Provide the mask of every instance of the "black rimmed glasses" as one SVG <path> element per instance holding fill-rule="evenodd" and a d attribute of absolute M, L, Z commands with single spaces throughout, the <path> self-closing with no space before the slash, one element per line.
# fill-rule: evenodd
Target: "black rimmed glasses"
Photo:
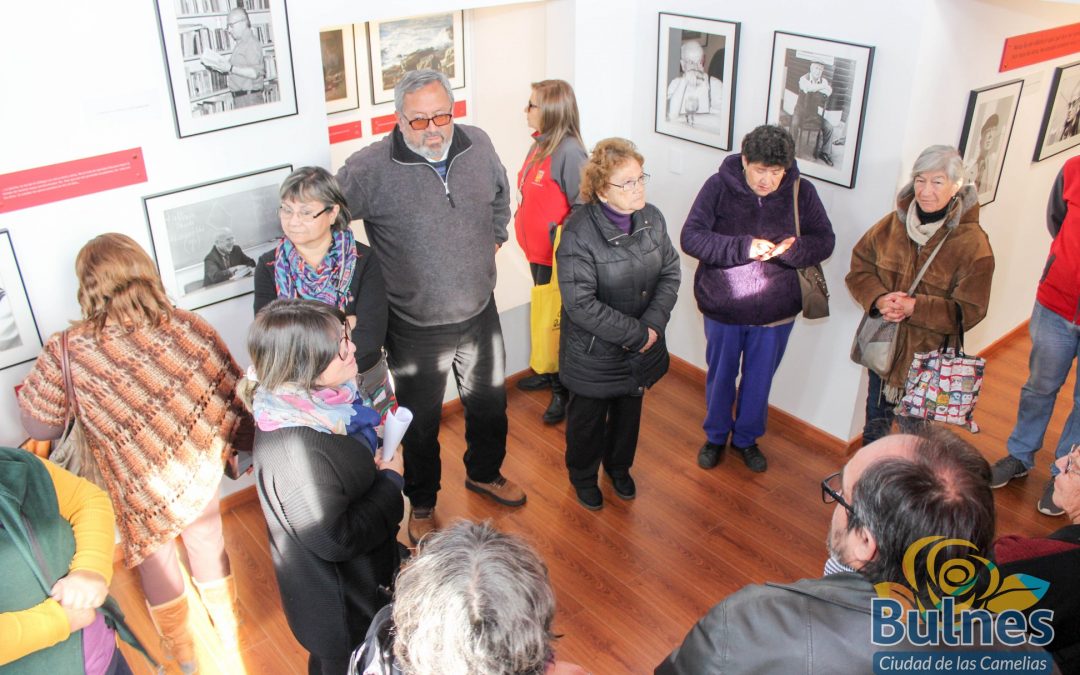
<path fill-rule="evenodd" d="M 629 180 L 621 184 L 608 183 L 610 186 L 622 189 L 625 192 L 631 192 L 639 186 L 643 187 L 650 181 L 650 174 L 642 174 L 639 178 L 635 179 Z"/>
<path fill-rule="evenodd" d="M 343 334 L 339 341 L 339 347 L 338 356 L 342 361 L 346 361 L 349 356 L 349 348 L 351 341 L 349 327 L 346 322 L 343 326 Z"/>
<path fill-rule="evenodd" d="M 842 472 L 837 472 L 825 478 L 821 483 L 822 495 L 822 499 L 824 503 L 828 504 L 833 502 L 838 503 L 854 516 L 854 510 L 845 500 L 842 495 Z"/>
<path fill-rule="evenodd" d="M 278 210 L 280 220 L 284 222 L 290 222 L 294 216 L 298 216 L 302 224 L 311 224 L 320 216 L 330 211 L 334 207 L 328 206 L 317 212 L 312 212 L 306 209 L 302 209 L 295 211 L 285 205 L 281 205 Z"/>
<path fill-rule="evenodd" d="M 429 118 L 423 117 L 417 117 L 407 121 L 408 125 L 414 130 L 421 131 L 426 130 L 430 124 L 440 127 L 445 126 L 450 123 L 453 117 L 452 113 L 437 114 Z"/>

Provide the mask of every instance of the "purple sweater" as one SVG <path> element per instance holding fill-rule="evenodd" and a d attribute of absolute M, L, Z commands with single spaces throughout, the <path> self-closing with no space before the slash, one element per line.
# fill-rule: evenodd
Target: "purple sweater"
<path fill-rule="evenodd" d="M 777 243 L 795 234 L 793 187 L 800 174 L 796 163 L 788 170 L 776 191 L 760 198 L 747 185 L 739 154 L 732 154 L 724 160 L 717 173 L 708 178 L 695 200 L 681 233 L 681 246 L 685 253 L 699 260 L 694 286 L 695 297 L 700 311 L 709 318 L 722 323 L 737 325 L 767 325 L 796 315 L 801 309 L 801 294 L 795 269 L 819 263 L 831 255 L 835 241 L 830 221 L 813 185 L 804 179 L 800 184 L 799 201 L 801 235 L 791 248 L 783 254 L 764 263 L 748 258 L 750 242 L 756 237 Z"/>

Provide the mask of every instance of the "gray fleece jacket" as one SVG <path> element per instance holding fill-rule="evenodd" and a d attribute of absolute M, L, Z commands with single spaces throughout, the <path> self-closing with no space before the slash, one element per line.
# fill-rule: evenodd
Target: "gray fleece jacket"
<path fill-rule="evenodd" d="M 363 218 L 367 234 L 381 264 L 391 311 L 415 326 L 432 326 L 459 323 L 478 315 L 491 299 L 496 280 L 495 247 L 506 240 L 510 214 L 508 178 L 487 134 L 478 128 L 456 123 L 448 155 L 449 166 L 445 183 L 430 163 L 407 147 L 398 128 L 383 139 L 353 154 L 336 175 L 354 218 Z"/>

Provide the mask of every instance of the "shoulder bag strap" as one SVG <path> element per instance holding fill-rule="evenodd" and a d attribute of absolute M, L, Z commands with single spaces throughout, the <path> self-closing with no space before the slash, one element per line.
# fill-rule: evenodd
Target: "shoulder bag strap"
<path fill-rule="evenodd" d="M 796 234 L 797 238 L 801 236 L 800 228 L 799 207 L 799 187 L 801 183 L 801 177 L 796 179 L 793 190 L 794 210 L 794 215 Z"/>
<path fill-rule="evenodd" d="M 65 430 L 69 427 L 73 417 L 75 416 L 77 408 L 77 403 L 71 376 L 68 343 L 68 331 L 64 330 L 61 335 L 61 362 L 65 393 L 66 405 L 66 411 Z"/>
<path fill-rule="evenodd" d="M 910 297 L 914 292 L 919 283 L 930 265 L 942 247 L 951 231 L 946 229 L 946 232 L 942 239 L 932 252 L 928 258 L 922 266 L 907 293 Z"/>

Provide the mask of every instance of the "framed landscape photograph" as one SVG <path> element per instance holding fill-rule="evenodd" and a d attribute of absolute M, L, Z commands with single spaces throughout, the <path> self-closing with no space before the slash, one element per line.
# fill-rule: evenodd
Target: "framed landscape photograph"
<path fill-rule="evenodd" d="M 774 39 L 766 121 L 786 127 L 794 138 L 800 173 L 848 188 L 854 188 L 875 47 L 777 31 Z"/>
<path fill-rule="evenodd" d="M 1080 143 L 1080 62 L 1056 68 L 1050 90 L 1035 150 L 1033 161 L 1038 162 L 1076 146 Z"/>
<path fill-rule="evenodd" d="M 976 187 L 981 207 L 994 201 L 999 184 L 1002 169 L 1024 81 L 1019 79 L 970 91 L 962 133 L 957 147 L 963 159 L 967 177 Z"/>
<path fill-rule="evenodd" d="M 40 351 L 43 343 L 29 300 L 14 250 L 9 230 L 0 230 L 0 370 L 34 360 Z"/>
<path fill-rule="evenodd" d="M 359 100 L 356 73 L 355 43 L 353 25 L 345 25 L 320 31 L 320 39 L 326 110 L 330 114 L 359 108 Z"/>
<path fill-rule="evenodd" d="M 731 150 L 733 129 L 740 23 L 679 15 L 659 12 L 655 132 L 725 150 Z"/>
<path fill-rule="evenodd" d="M 237 8 L 234 0 L 156 0 L 155 4 L 177 134 L 181 138 L 296 114 L 297 107 L 285 0 L 251 0 L 249 9 Z"/>
<path fill-rule="evenodd" d="M 367 22 L 367 34 L 372 101 L 373 105 L 393 101 L 394 86 L 406 72 L 421 69 L 434 69 L 446 75 L 453 90 L 465 87 L 464 64 L 464 12 L 456 11 L 381 21 Z"/>
<path fill-rule="evenodd" d="M 155 259 L 166 291 L 180 308 L 196 309 L 253 292 L 253 274 L 256 261 L 261 254 L 274 248 L 282 234 L 278 211 L 280 204 L 278 188 L 293 169 L 289 164 L 260 171 L 145 197 L 143 201 Z"/>

